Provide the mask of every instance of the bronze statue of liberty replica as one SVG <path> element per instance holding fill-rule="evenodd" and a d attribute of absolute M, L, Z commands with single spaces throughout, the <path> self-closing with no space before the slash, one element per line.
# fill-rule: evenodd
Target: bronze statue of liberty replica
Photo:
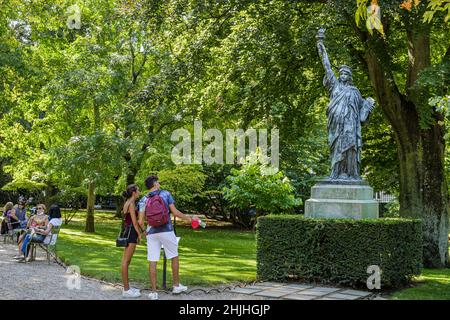
<path fill-rule="evenodd" d="M 305 217 L 316 218 L 329 218 L 374 219 L 379 217 L 378 203 L 373 197 L 373 190 L 366 181 L 362 180 L 360 176 L 361 150 L 362 145 L 361 126 L 368 118 L 375 105 L 375 101 L 371 98 L 364 99 L 358 89 L 353 85 L 351 69 L 347 66 L 339 66 L 339 78 L 334 74 L 323 42 L 324 38 L 324 30 L 320 29 L 316 37 L 318 51 L 323 63 L 325 71 L 324 84 L 328 91 L 330 100 L 327 110 L 328 121 L 327 125 L 329 146 L 331 155 L 331 174 L 327 179 L 319 180 L 311 190 L 311 198 L 305 202 Z"/>
<path fill-rule="evenodd" d="M 328 135 L 328 142 L 331 154 L 331 169 L 330 180 L 360 180 L 360 170 L 362 139 L 361 136 L 361 124 L 366 121 L 376 102 L 371 98 L 364 99 L 357 88 L 352 84 L 352 72 L 350 68 L 344 65 L 339 68 L 339 78 L 336 77 L 333 71 L 323 42 L 324 36 L 324 30 L 320 29 L 317 35 L 317 47 L 325 70 L 324 85 L 327 89 L 330 97 L 330 102 L 327 109 L 328 125 L 327 123 Z"/>

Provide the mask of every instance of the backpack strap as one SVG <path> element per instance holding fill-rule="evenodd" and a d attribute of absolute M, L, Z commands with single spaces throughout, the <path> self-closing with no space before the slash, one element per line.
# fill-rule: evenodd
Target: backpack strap
<path fill-rule="evenodd" d="M 160 195 L 161 191 L 161 189 L 160 189 L 156 191 L 158 192 L 152 195 L 150 195 L 151 192 L 148 193 L 148 198 L 151 198 L 155 196 L 156 195 Z"/>

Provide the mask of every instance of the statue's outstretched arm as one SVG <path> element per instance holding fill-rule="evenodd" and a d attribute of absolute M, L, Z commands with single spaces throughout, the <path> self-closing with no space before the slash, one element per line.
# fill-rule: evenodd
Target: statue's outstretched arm
<path fill-rule="evenodd" d="M 317 42 L 317 46 L 319 54 L 322 60 L 322 63 L 324 67 L 325 71 L 324 84 L 328 89 L 331 92 L 337 82 L 337 80 L 332 70 L 330 61 L 329 60 L 327 52 L 324 45 L 323 41 L 325 37 L 325 33 L 324 35 L 325 30 L 321 28 L 318 32 L 316 36 Z"/>
<path fill-rule="evenodd" d="M 327 52 L 323 43 L 323 42 L 319 40 L 317 43 L 318 52 L 322 59 L 322 63 L 324 67 L 326 73 L 331 72 L 332 72 L 331 64 L 329 60 Z"/>

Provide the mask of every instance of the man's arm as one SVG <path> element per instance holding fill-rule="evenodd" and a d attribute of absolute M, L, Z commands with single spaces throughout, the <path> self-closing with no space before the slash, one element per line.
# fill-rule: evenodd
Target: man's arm
<path fill-rule="evenodd" d="M 139 213 L 138 218 L 138 224 L 140 227 L 142 232 L 143 231 L 145 230 L 144 220 L 145 214 L 145 197 L 144 197 L 139 201 L 138 206 Z"/>
<path fill-rule="evenodd" d="M 171 211 L 175 217 L 179 217 L 181 219 L 189 223 L 193 222 L 192 221 L 192 218 L 184 214 L 177 209 L 174 204 L 170 204 L 169 207 Z"/>

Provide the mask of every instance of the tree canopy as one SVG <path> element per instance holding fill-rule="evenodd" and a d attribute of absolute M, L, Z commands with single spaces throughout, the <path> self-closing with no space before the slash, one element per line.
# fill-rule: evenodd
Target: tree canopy
<path fill-rule="evenodd" d="M 325 42 L 333 65 L 346 64 L 352 67 L 354 81 L 364 96 L 375 96 L 378 107 L 363 130 L 363 174 L 377 191 L 386 191 L 399 196 L 401 216 L 422 218 L 425 222 L 425 264 L 440 267 L 447 261 L 448 199 L 446 129 L 449 114 L 450 44 L 449 1 L 325 1 L 275 1 L 223 0 L 214 2 L 187 0 L 137 0 L 76 1 L 31 1 L 1 0 L 0 25 L 0 160 L 9 188 L 85 189 L 89 196 L 90 211 L 87 230 L 93 231 L 93 209 L 95 194 L 118 194 L 128 183 L 141 183 L 148 173 L 162 170 L 167 177 L 174 177 L 170 170 L 178 170 L 170 158 L 172 130 L 183 127 L 192 132 L 194 120 L 202 120 L 204 127 L 223 129 L 249 128 L 280 129 L 280 167 L 291 181 L 296 196 L 306 201 L 313 181 L 329 172 L 326 132 L 326 108 L 328 100 L 322 85 L 323 72 L 317 52 L 315 35 L 319 27 L 327 29 Z M 379 21 L 374 20 L 367 8 L 372 5 L 379 6 Z"/>

